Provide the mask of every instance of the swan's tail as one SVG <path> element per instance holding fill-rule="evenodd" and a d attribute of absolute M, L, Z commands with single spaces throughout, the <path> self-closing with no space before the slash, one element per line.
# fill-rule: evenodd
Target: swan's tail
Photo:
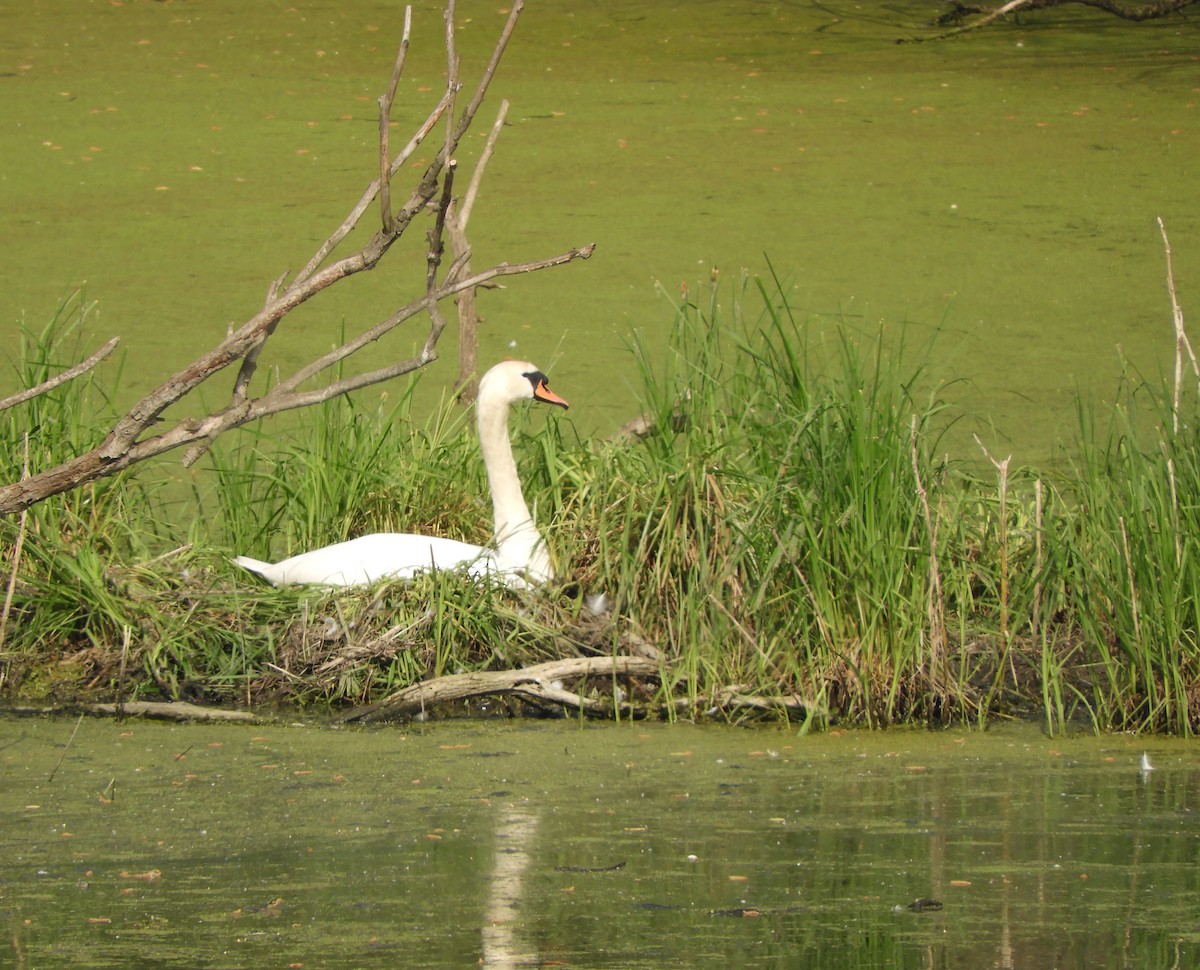
<path fill-rule="evenodd" d="M 240 556 L 233 559 L 234 563 L 269 580 L 269 572 L 272 568 L 272 564 L 244 556 Z"/>

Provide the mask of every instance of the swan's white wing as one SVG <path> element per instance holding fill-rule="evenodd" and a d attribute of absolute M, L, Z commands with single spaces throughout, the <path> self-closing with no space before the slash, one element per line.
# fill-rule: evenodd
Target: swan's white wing
<path fill-rule="evenodd" d="M 469 567 L 472 573 L 488 571 L 491 557 L 487 550 L 479 546 L 446 538 L 396 533 L 379 533 L 364 536 L 297 555 L 273 564 L 242 557 L 235 559 L 236 563 L 259 574 L 275 585 L 308 585 L 345 586 L 368 585 L 387 578 L 406 578 L 421 570 L 432 569 L 444 570 Z"/>

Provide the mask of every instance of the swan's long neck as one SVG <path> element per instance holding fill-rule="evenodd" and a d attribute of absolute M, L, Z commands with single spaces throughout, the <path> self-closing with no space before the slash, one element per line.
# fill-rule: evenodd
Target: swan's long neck
<path fill-rule="evenodd" d="M 513 565 L 527 570 L 533 579 L 552 579 L 553 573 L 543 540 L 534 523 L 524 498 L 510 441 L 508 427 L 509 404 L 505 401 L 481 395 L 477 402 L 477 429 L 493 505 L 495 542 L 502 565 Z"/>

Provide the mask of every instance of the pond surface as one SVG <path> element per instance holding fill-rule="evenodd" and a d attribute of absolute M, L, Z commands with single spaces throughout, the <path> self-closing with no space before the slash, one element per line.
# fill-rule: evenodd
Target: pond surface
<path fill-rule="evenodd" d="M 1186 967 L 1200 960 L 1200 772 L 1193 742 L 1124 738 L 1048 739 L 1029 726 L 998 727 L 985 733 L 850 732 L 803 738 L 789 731 L 558 722 L 443 723 L 365 731 L 302 726 L 217 727 L 92 720 L 72 720 L 0 720 L 0 964 L 22 968 L 430 968 L 560 966 L 585 968 L 760 967 Z M 1145 750 L 1155 770 L 1138 769 Z"/>
<path fill-rule="evenodd" d="M 901 45 L 939 5 L 922 2 L 602 3 L 558 0 L 528 4 L 474 136 L 460 153 L 466 171 L 503 96 L 513 105 L 471 224 L 477 263 L 538 258 L 596 241 L 591 261 L 521 279 L 483 296 L 480 362 L 516 353 L 551 369 L 583 433 L 612 430 L 638 411 L 628 339 L 634 329 L 661 352 L 683 284 L 695 295 L 716 267 L 723 282 L 775 268 L 793 287 L 789 298 L 818 334 L 838 318 L 870 335 L 905 322 L 922 338 L 940 329 L 930 374 L 955 381 L 954 400 L 972 416 L 954 434 L 977 459 L 971 431 L 1018 465 L 1042 460 L 1075 432 L 1075 390 L 1111 401 L 1124 354 L 1151 377 L 1171 358 L 1174 344 L 1157 215 L 1171 231 L 1180 296 L 1192 319 L 1200 312 L 1200 134 L 1196 110 L 1200 21 L 1193 17 L 1132 25 L 1072 6 L 946 42 Z M 132 399 L 190 361 L 259 308 L 270 281 L 305 261 L 346 214 L 376 170 L 376 98 L 385 88 L 401 32 L 402 4 L 381 0 L 344 4 L 79 0 L 65 17 L 58 1 L 9 4 L 0 69 L 6 124 L 0 127 L 0 333 L 14 333 L 21 316 L 40 327 L 64 293 L 84 282 L 98 306 L 90 348 L 119 333 L 130 356 L 120 392 Z M 342 331 L 386 317 L 425 269 L 424 224 L 387 265 L 292 316 L 260 363 L 262 376 L 323 354 Z M 445 68 L 440 2 L 415 3 L 413 41 L 395 115 L 406 134 L 437 97 Z M 472 80 L 504 20 L 506 5 L 460 0 L 459 50 Z M 455 349 L 449 335 L 427 382 L 433 398 L 453 382 Z M 410 331 L 373 348 L 363 368 L 407 353 L 420 335 Z M 219 403 L 229 381 L 207 395 Z"/>

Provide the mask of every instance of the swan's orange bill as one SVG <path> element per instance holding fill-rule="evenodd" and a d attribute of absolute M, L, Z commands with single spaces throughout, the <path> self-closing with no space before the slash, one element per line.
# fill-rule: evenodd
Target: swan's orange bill
<path fill-rule="evenodd" d="M 549 389 L 545 380 L 540 380 L 535 384 L 534 391 L 534 399 L 557 405 L 566 409 L 570 408 L 568 402 L 553 392 Z"/>

